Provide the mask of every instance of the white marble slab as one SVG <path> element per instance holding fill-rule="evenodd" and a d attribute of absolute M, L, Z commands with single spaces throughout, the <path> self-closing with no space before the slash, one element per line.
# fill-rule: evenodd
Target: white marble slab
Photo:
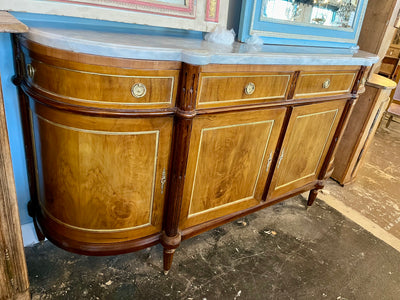
<path fill-rule="evenodd" d="M 160 36 L 157 32 L 133 30 L 116 27 L 99 27 L 79 25 L 54 23 L 30 24 L 30 31 L 24 35 L 34 41 L 48 46 L 83 53 L 123 58 L 180 61 L 195 65 L 218 64 L 260 64 L 283 65 L 362 65 L 369 66 L 378 61 L 378 56 L 364 52 L 345 49 L 265 45 L 259 49 L 255 49 L 245 44 L 235 43 L 231 46 L 222 46 L 218 44 L 207 42 L 199 38 L 183 37 L 173 34 Z"/>

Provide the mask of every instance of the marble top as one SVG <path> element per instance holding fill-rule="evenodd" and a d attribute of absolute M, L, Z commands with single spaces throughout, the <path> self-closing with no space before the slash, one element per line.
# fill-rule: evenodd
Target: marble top
<path fill-rule="evenodd" d="M 195 65 L 218 64 L 259 64 L 282 65 L 362 65 L 369 66 L 378 61 L 378 56 L 362 51 L 344 49 L 309 47 L 266 45 L 257 49 L 246 44 L 235 42 L 231 47 L 205 41 L 200 38 L 188 36 L 184 37 L 177 34 L 162 34 L 148 30 L 132 30 L 109 26 L 101 26 L 78 25 L 44 22 L 42 23 L 27 24 L 30 28 L 29 32 L 24 35 L 31 40 L 52 47 L 82 53 L 124 58 L 157 60 L 180 61 Z"/>

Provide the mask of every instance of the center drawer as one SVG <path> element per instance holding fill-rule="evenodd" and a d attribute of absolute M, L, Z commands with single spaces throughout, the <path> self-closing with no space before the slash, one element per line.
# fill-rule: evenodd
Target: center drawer
<path fill-rule="evenodd" d="M 213 73 L 204 73 L 200 75 L 200 86 L 197 101 L 197 108 L 208 108 L 258 103 L 262 103 L 275 100 L 280 100 L 285 99 L 293 72 L 281 72 L 277 73 L 233 73 L 229 74 Z"/>

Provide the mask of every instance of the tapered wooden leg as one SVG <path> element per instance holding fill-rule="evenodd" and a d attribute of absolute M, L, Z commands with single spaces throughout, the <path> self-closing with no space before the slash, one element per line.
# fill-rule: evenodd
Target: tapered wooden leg
<path fill-rule="evenodd" d="M 393 119 L 393 115 L 390 115 L 388 118 L 387 122 L 385 127 L 388 128 L 390 124 L 390 123 Z"/>
<path fill-rule="evenodd" d="M 161 244 L 162 244 L 164 248 L 163 253 L 163 264 L 164 274 L 167 275 L 171 267 L 173 259 L 173 254 L 174 256 L 175 251 L 179 246 L 181 241 L 181 237 L 180 233 L 178 233 L 174 236 L 172 237 L 168 236 L 164 231 L 161 237 Z"/>
<path fill-rule="evenodd" d="M 173 258 L 174 252 L 175 254 L 175 249 L 168 249 L 164 248 L 163 255 L 163 262 L 164 274 L 167 275 L 172 265 Z"/>
<path fill-rule="evenodd" d="M 311 206 L 314 202 L 317 197 L 319 189 L 314 189 L 310 191 L 307 203 L 307 207 Z"/>

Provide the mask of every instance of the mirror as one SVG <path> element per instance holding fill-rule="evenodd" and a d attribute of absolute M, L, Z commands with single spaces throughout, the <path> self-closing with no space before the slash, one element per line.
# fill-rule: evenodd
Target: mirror
<path fill-rule="evenodd" d="M 295 23 L 305 25 L 324 26 L 344 28 L 353 28 L 358 4 L 360 0 L 263 0 L 260 19 L 263 21 L 271 20 L 286 23 Z"/>

